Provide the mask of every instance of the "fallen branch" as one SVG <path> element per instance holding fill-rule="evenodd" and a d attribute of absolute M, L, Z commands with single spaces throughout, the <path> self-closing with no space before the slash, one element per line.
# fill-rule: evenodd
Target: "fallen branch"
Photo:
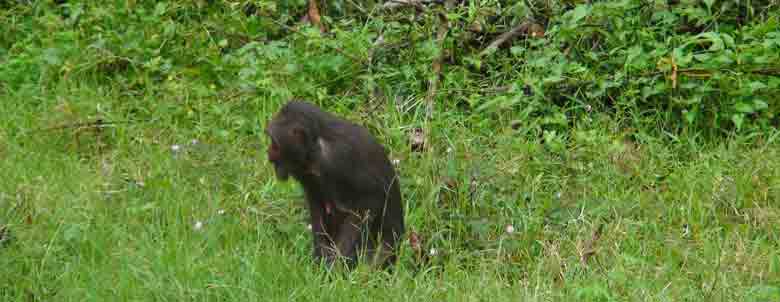
<path fill-rule="evenodd" d="M 503 85 L 505 86 L 500 86 L 487 88 L 483 90 L 486 94 L 490 94 L 494 95 L 509 92 L 513 89 L 513 85 Z"/>
<path fill-rule="evenodd" d="M 42 128 L 37 129 L 32 131 L 32 132 L 61 130 L 75 128 L 79 129 L 84 128 L 103 128 L 111 126 L 109 125 L 122 124 L 126 124 L 133 123 L 133 121 L 106 121 L 102 119 L 97 119 L 93 121 L 83 122 L 69 123 L 50 127 Z"/>
<path fill-rule="evenodd" d="M 757 69 L 748 71 L 748 72 L 758 74 L 772 76 L 780 76 L 780 68 L 766 68 L 762 69 Z"/>
<path fill-rule="evenodd" d="M 410 6 L 415 8 L 416 10 L 421 12 L 427 9 L 424 4 L 433 3 L 440 3 L 444 2 L 440 0 L 435 1 L 417 0 L 389 0 L 384 4 L 380 7 L 384 10 L 391 10 L 406 6 Z"/>
<path fill-rule="evenodd" d="M 537 24 L 532 21 L 528 20 L 523 22 L 511 29 L 511 30 L 500 35 L 494 40 L 481 52 L 480 51 L 480 56 L 483 56 L 493 51 L 498 48 L 505 43 L 514 39 L 521 36 L 528 36 L 530 31 L 532 36 L 543 35 L 543 30 L 540 25 Z"/>

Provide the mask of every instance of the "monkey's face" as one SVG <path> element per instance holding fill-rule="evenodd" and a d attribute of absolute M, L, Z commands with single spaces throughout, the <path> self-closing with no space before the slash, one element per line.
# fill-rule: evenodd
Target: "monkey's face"
<path fill-rule="evenodd" d="M 269 138 L 271 142 L 268 148 L 268 160 L 272 163 L 274 167 L 275 173 L 278 179 L 282 181 L 286 181 L 289 177 L 289 170 L 285 167 L 285 163 L 282 157 L 282 151 L 280 145 L 269 134 Z"/>
<path fill-rule="evenodd" d="M 275 173 L 278 179 L 284 181 L 288 180 L 290 175 L 303 175 L 309 163 L 307 153 L 309 148 L 303 135 L 301 126 L 291 122 L 283 116 L 278 116 L 270 122 L 265 132 L 270 141 L 268 148 L 268 160 L 274 165 Z"/>

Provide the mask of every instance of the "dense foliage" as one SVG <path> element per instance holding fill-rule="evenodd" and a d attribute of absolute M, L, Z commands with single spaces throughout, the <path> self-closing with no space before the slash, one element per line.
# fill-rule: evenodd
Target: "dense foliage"
<path fill-rule="evenodd" d="M 378 90 L 382 95 L 407 98 L 424 96 L 434 72 L 431 65 L 440 55 L 444 61 L 440 87 L 435 97 L 437 111 L 450 108 L 492 110 L 511 108 L 513 118 L 528 121 L 528 126 L 562 129 L 592 109 L 625 119 L 628 127 L 662 122 L 667 129 L 691 128 L 698 130 L 764 129 L 778 125 L 778 89 L 780 81 L 780 39 L 777 3 L 770 1 L 643 1 L 625 0 L 576 5 L 569 2 L 539 1 L 467 1 L 448 8 L 436 1 L 420 8 L 383 9 L 380 3 L 329 0 L 322 13 L 330 32 L 322 36 L 315 28 L 298 28 L 298 20 L 306 11 L 306 1 L 181 1 L 177 2 L 123 1 L 104 3 L 76 2 L 61 4 L 7 5 L 3 12 L 5 28 L 0 39 L 0 52 L 5 58 L 0 74 L 4 89 L 13 91 L 42 82 L 53 84 L 72 77 L 89 78 L 120 88 L 119 94 L 154 93 L 186 86 L 193 98 L 254 99 L 299 97 L 320 100 L 337 97 L 359 102 Z M 485 49 L 492 39 L 524 20 L 534 20 L 544 26 L 544 36 L 506 42 L 500 49 Z M 441 42 L 435 38 L 441 22 L 446 22 L 447 34 Z M 128 118 L 145 118 L 139 113 Z"/>

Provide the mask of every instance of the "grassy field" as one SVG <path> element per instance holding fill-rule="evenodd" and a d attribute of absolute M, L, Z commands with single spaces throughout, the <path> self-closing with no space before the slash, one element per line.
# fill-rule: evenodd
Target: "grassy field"
<path fill-rule="evenodd" d="M 475 94 L 490 80 L 526 81 L 540 70 L 527 69 L 515 72 L 485 71 L 483 79 L 453 63 L 442 72 L 441 88 L 433 116 L 426 120 L 426 81 L 430 75 L 430 57 L 398 55 L 405 65 L 385 63 L 371 73 L 348 57 L 364 55 L 375 20 L 348 19 L 348 11 L 329 10 L 347 20 L 333 21 L 335 38 L 310 38 L 314 31 L 290 31 L 262 18 L 252 19 L 234 4 L 143 4 L 130 8 L 119 2 L 94 7 L 81 3 L 63 7 L 45 1 L 31 4 L 0 4 L 0 101 L 0 301 L 426 301 L 780 301 L 780 132 L 756 119 L 755 126 L 740 126 L 742 117 L 733 118 L 736 128 L 708 120 L 676 126 L 690 116 L 675 107 L 649 112 L 633 82 L 623 90 L 601 89 L 619 100 L 612 106 L 596 104 L 605 97 L 575 93 L 568 104 L 522 103 Z M 404 241 L 399 262 L 391 271 L 378 271 L 362 266 L 350 273 L 325 270 L 311 262 L 309 233 L 300 189 L 293 183 L 278 183 L 265 157 L 264 123 L 288 98 L 301 96 L 368 127 L 390 151 L 400 172 L 408 230 L 423 240 L 419 250 Z M 418 127 L 426 128 L 427 152 L 412 152 L 408 134 Z M 778 76 L 756 78 L 740 73 L 735 79 L 764 83 L 761 93 L 772 93 Z M 564 35 L 565 21 L 550 24 L 550 42 Z M 777 15 L 754 21 L 756 27 L 777 26 Z M 436 17 L 418 29 L 435 37 Z M 279 14 L 304 8 L 305 4 L 274 7 Z M 508 101 L 495 110 L 476 110 L 480 105 Z M 770 113 L 778 110 L 772 98 L 763 100 Z M 564 115 L 565 123 L 548 122 Z"/>

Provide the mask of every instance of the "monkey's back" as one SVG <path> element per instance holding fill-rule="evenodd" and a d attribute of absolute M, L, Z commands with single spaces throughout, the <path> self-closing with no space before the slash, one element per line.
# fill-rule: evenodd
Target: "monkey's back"
<path fill-rule="evenodd" d="M 389 159 L 387 151 L 366 128 L 348 121 L 336 118 L 330 121 L 330 125 L 326 128 L 329 132 L 323 132 L 322 138 L 332 147 L 327 155 L 331 160 L 343 167 L 348 167 L 351 172 L 345 175 L 330 175 L 339 178 L 350 179 L 348 186 L 357 192 L 372 195 L 379 193 L 390 202 L 397 202 L 393 199 L 400 200 L 400 194 L 395 194 L 400 191 L 395 169 Z M 337 137 L 341 139 L 333 139 Z"/>

